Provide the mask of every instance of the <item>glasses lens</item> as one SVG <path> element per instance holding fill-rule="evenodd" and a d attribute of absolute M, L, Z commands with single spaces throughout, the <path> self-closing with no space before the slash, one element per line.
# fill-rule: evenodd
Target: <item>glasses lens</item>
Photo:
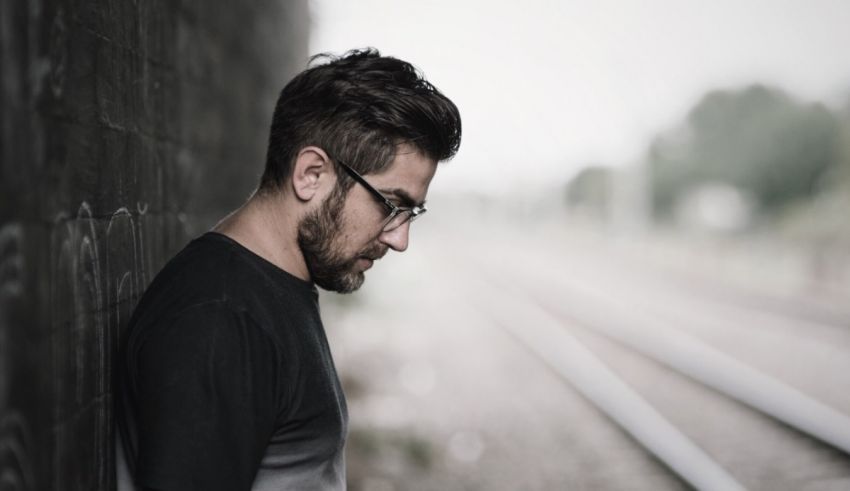
<path fill-rule="evenodd" d="M 412 215 L 412 210 L 402 210 L 390 219 L 386 224 L 383 229 L 386 232 L 393 230 L 401 226 L 411 219 Z"/>

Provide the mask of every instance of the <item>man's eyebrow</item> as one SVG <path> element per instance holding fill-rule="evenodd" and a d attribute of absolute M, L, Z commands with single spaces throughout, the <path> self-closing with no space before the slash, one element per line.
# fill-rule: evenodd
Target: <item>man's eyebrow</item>
<path fill-rule="evenodd" d="M 417 203 L 415 199 L 408 193 L 404 190 L 399 188 L 388 188 L 386 189 L 380 189 L 380 191 L 386 195 L 392 195 L 400 199 L 402 205 L 406 207 L 413 207 L 420 206 L 420 207 L 425 205 L 425 200 L 421 203 Z"/>

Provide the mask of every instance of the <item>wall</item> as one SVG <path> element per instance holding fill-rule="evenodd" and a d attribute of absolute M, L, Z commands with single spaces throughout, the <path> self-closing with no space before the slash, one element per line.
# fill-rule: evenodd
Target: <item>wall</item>
<path fill-rule="evenodd" d="M 112 405 L 113 364 L 119 336 L 142 291 L 162 265 L 182 245 L 248 196 L 262 169 L 269 119 L 278 90 L 307 62 L 308 1 L 204 2 L 199 0 L 47 1 L 5 0 L 0 3 L 0 124 L 0 364 L 0 490 L 108 490 L 114 488 Z"/>

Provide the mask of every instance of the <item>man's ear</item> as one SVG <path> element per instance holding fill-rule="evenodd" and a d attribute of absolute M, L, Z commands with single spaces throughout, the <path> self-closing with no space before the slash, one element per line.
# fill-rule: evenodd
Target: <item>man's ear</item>
<path fill-rule="evenodd" d="M 294 163 L 291 184 L 295 196 L 302 201 L 309 201 L 315 197 L 322 194 L 322 188 L 334 182 L 335 176 L 329 156 L 320 148 L 313 146 L 309 146 L 301 149 L 298 153 Z"/>

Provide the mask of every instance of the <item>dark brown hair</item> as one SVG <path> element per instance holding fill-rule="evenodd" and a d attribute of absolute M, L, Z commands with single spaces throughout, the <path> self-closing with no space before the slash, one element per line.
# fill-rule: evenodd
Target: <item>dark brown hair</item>
<path fill-rule="evenodd" d="M 271 127 L 265 171 L 261 180 L 260 191 L 275 190 L 290 178 L 295 157 L 302 148 L 312 145 L 322 148 L 333 158 L 339 158 L 362 174 L 378 173 L 391 164 L 399 144 L 409 143 L 429 158 L 439 161 L 450 159 L 458 150 L 461 137 L 461 119 L 456 105 L 430 84 L 414 66 L 397 58 L 382 56 L 375 48 L 349 51 L 340 57 L 322 53 L 311 58 L 311 64 L 318 62 L 292 79 L 282 91 L 276 105 Z M 345 173 L 339 172 L 340 182 L 347 182 Z"/>

